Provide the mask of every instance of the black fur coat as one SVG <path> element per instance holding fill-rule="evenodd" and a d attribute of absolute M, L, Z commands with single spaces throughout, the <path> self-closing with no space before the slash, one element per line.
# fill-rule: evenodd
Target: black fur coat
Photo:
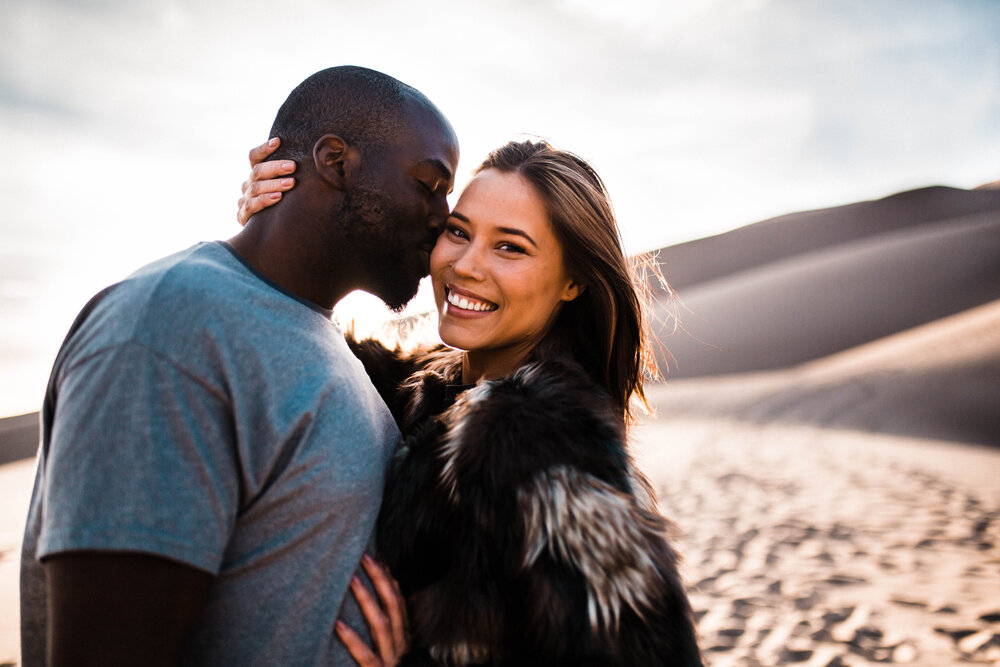
<path fill-rule="evenodd" d="M 414 649 L 403 664 L 516 666 L 701 665 L 690 608 L 677 571 L 677 556 L 666 539 L 667 523 L 656 509 L 649 487 L 627 454 L 621 418 L 608 399 L 573 360 L 559 359 L 530 363 L 503 379 L 479 382 L 450 403 L 444 376 L 424 368 L 433 356 L 401 356 L 372 341 L 350 342 L 400 424 L 405 437 L 389 471 L 377 535 L 380 556 L 399 582 L 408 603 Z"/>

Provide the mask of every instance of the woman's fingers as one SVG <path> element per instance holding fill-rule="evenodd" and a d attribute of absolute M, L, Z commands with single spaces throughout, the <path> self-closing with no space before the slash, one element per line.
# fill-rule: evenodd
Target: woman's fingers
<path fill-rule="evenodd" d="M 242 196 L 238 201 L 238 206 L 237 219 L 241 225 L 246 225 L 250 218 L 258 212 L 278 202 L 282 196 L 282 192 L 271 192 L 254 197 Z"/>
<path fill-rule="evenodd" d="M 241 189 L 243 194 L 239 200 L 237 217 L 241 225 L 245 225 L 252 215 L 276 203 L 281 199 L 281 193 L 294 187 L 295 179 L 286 175 L 293 173 L 296 168 L 296 162 L 289 160 L 279 160 L 258 163 L 253 167 L 250 177 L 242 185 Z"/>
<path fill-rule="evenodd" d="M 335 625 L 335 629 L 339 637 L 344 644 L 350 654 L 361 667 L 383 667 L 383 663 L 351 628 L 341 621 L 337 620 Z"/>
<path fill-rule="evenodd" d="M 296 170 L 296 163 L 291 160 L 273 160 L 259 163 L 252 168 L 248 182 L 252 183 L 257 182 L 265 182 L 270 179 L 276 179 L 287 180 L 280 178 L 291 174 Z"/>
<path fill-rule="evenodd" d="M 252 167 L 265 160 L 277 149 L 280 144 L 280 139 L 277 137 L 273 137 L 266 142 L 252 149 L 249 153 L 249 161 Z"/>
<path fill-rule="evenodd" d="M 352 578 L 351 585 L 352 592 L 369 626 L 370 633 L 375 646 L 380 656 L 384 659 L 388 658 L 393 665 L 395 656 L 395 642 L 392 634 L 390 622 L 373 595 L 356 576 Z"/>
<path fill-rule="evenodd" d="M 279 160 L 259 163 L 252 169 L 249 177 L 242 185 L 242 193 L 252 196 L 266 192 L 288 190 L 294 185 L 294 179 L 287 176 L 296 170 L 296 162 L 289 160 Z"/>
<path fill-rule="evenodd" d="M 295 185 L 295 179 L 290 177 L 283 178 L 270 178 L 266 180 L 260 180 L 253 178 L 244 183 L 244 188 L 243 193 L 245 197 L 253 197 L 272 192 L 281 192 L 289 190 Z"/>
<path fill-rule="evenodd" d="M 409 640 L 409 629 L 405 603 L 397 582 L 390 576 L 386 570 L 367 554 L 364 554 L 362 560 L 363 567 L 371 580 L 384 605 L 390 623 L 393 645 L 398 656 L 404 654 L 408 648 Z"/>
<path fill-rule="evenodd" d="M 368 625 L 374 649 L 370 648 L 348 627 L 339 620 L 336 627 L 338 635 L 356 661 L 363 667 L 378 665 L 385 667 L 394 667 L 409 648 L 409 629 L 404 600 L 397 584 L 386 569 L 365 553 L 362 560 L 363 565 L 378 595 L 378 599 L 361 581 L 357 576 L 352 577 L 351 590 Z"/>

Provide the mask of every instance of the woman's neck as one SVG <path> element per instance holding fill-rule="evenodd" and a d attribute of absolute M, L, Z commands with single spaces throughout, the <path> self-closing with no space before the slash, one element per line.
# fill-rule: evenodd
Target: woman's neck
<path fill-rule="evenodd" d="M 508 375 L 524 364 L 532 349 L 531 347 L 506 348 L 499 350 L 468 350 L 464 353 L 462 363 L 462 384 L 472 384 L 481 379 L 495 379 Z"/>

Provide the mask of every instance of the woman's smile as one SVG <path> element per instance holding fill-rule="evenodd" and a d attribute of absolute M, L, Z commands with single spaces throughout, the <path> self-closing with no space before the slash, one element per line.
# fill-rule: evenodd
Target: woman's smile
<path fill-rule="evenodd" d="M 475 294 L 447 284 L 445 288 L 445 297 L 448 304 L 445 309 L 445 314 L 464 317 L 476 314 L 484 314 L 497 310 L 498 305 L 481 298 Z"/>

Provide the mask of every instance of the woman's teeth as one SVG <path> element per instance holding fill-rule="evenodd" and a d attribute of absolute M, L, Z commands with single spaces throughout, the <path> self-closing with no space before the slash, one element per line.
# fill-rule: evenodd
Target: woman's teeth
<path fill-rule="evenodd" d="M 449 290 L 446 296 L 448 303 L 461 309 L 481 312 L 494 310 L 498 307 L 495 305 L 475 300 L 471 300 L 465 297 L 459 296 Z"/>

